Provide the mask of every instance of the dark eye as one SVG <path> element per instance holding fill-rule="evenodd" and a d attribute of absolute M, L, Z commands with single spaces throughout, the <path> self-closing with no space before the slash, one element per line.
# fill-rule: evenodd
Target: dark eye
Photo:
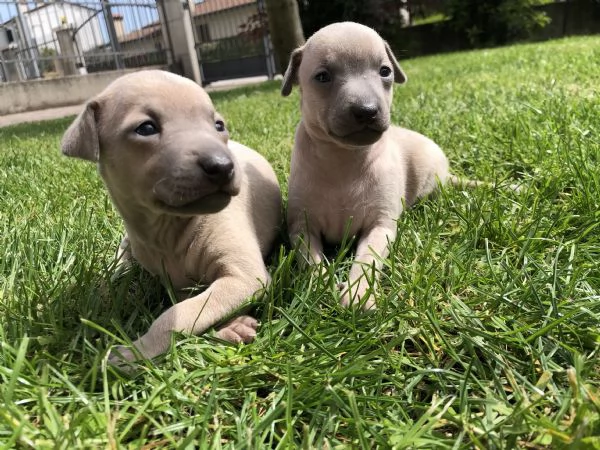
<path fill-rule="evenodd" d="M 150 121 L 145 121 L 147 122 L 144 122 L 135 129 L 136 133 L 142 136 L 149 136 L 160 133 L 159 132 L 158 127 L 156 126 L 154 122 Z"/>
<path fill-rule="evenodd" d="M 224 132 L 226 128 L 224 122 L 221 120 L 216 120 L 215 123 L 215 129 L 219 132 Z"/>
<path fill-rule="evenodd" d="M 326 83 L 331 81 L 331 77 L 329 73 L 326 71 L 320 71 L 322 72 L 318 72 L 314 77 L 315 80 L 321 83 Z"/>
<path fill-rule="evenodd" d="M 380 69 L 379 74 L 380 72 L 380 76 L 385 78 L 390 76 L 392 72 L 392 71 L 389 67 L 385 66 L 382 66 Z"/>

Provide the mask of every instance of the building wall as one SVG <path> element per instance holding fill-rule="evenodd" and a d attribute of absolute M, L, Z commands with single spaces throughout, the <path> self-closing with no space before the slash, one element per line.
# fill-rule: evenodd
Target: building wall
<path fill-rule="evenodd" d="M 210 40 L 212 41 L 231 37 L 239 34 L 241 30 L 240 26 L 245 23 L 252 15 L 257 13 L 257 8 L 255 4 L 250 4 L 237 8 L 215 13 L 205 16 L 198 16 L 194 17 L 194 23 L 197 28 L 200 24 L 208 26 Z"/>
<path fill-rule="evenodd" d="M 152 36 L 148 36 L 138 39 L 128 41 L 124 42 L 120 42 L 121 51 L 126 52 L 137 52 L 141 53 L 146 52 L 151 52 L 163 49 L 164 46 L 163 41 L 162 34 L 159 30 L 159 32 Z"/>
<path fill-rule="evenodd" d="M 52 48 L 59 51 L 54 42 L 55 38 L 54 30 L 62 26 L 61 20 L 65 17 L 67 26 L 71 26 L 75 29 L 93 15 L 96 11 L 90 9 L 67 4 L 54 3 L 38 9 L 26 12 L 25 15 L 29 24 L 31 35 L 39 49 L 46 47 Z M 82 29 L 77 32 L 76 39 L 80 51 L 83 52 L 90 50 L 104 44 L 106 40 L 102 33 L 99 20 L 100 20 L 98 15 L 89 21 Z"/>

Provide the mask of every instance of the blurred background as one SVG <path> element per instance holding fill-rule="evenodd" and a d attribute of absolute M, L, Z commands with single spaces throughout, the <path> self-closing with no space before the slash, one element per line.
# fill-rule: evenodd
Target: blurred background
<path fill-rule="evenodd" d="M 151 67 L 163 68 L 191 78 L 204 85 L 250 78 L 271 79 L 284 71 L 290 52 L 315 31 L 332 22 L 351 20 L 373 27 L 388 41 L 398 57 L 402 59 L 443 52 L 502 45 L 519 41 L 537 41 L 579 34 L 600 33 L 600 0 L 549 1 L 545 0 L 170 0 L 118 0 L 52 1 L 0 0 L 0 90 L 0 105 L 0 115 L 35 108 L 78 103 L 125 71 Z M 45 97 L 41 105 L 32 100 L 36 97 Z M 18 96 L 29 99 L 13 105 Z M 6 103 L 9 93 L 14 98 L 11 104 Z M 55 82 L 38 85 L 42 80 Z M 72 99 L 65 91 L 74 93 Z M 59 86 L 56 79 L 64 79 Z"/>

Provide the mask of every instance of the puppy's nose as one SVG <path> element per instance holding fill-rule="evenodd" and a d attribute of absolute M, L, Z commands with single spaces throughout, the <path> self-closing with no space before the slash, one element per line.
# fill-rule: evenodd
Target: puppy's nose
<path fill-rule="evenodd" d="M 368 123 L 373 121 L 376 117 L 378 113 L 379 109 L 376 104 L 371 103 L 369 104 L 354 104 L 350 106 L 351 112 L 358 123 Z"/>
<path fill-rule="evenodd" d="M 233 178 L 234 172 L 234 163 L 229 157 L 221 155 L 215 156 L 213 155 L 200 159 L 198 163 L 204 172 L 211 181 L 217 184 L 224 184 L 228 182 Z"/>

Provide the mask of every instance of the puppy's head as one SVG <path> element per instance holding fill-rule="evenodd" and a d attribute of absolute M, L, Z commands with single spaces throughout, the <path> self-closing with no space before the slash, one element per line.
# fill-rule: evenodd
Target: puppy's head
<path fill-rule="evenodd" d="M 117 206 L 128 208 L 141 208 L 159 213 L 187 215 L 215 212 L 225 207 L 240 188 L 240 175 L 233 155 L 227 146 L 228 134 L 222 118 L 217 114 L 209 97 L 202 88 L 190 80 L 163 71 L 141 71 L 118 78 L 96 97 L 89 101 L 84 110 L 69 127 L 62 140 L 62 150 L 65 155 L 81 158 L 99 163 L 100 172 Z"/>
<path fill-rule="evenodd" d="M 289 96 L 293 84 L 298 83 L 301 91 L 303 121 L 309 133 L 321 139 L 333 141 L 343 146 L 360 147 L 372 144 L 377 141 L 390 125 L 390 110 L 393 83 L 404 83 L 407 79 L 387 43 L 371 28 L 353 22 L 343 22 L 326 26 L 310 37 L 304 45 L 293 52 L 283 80 L 282 95 Z"/>

